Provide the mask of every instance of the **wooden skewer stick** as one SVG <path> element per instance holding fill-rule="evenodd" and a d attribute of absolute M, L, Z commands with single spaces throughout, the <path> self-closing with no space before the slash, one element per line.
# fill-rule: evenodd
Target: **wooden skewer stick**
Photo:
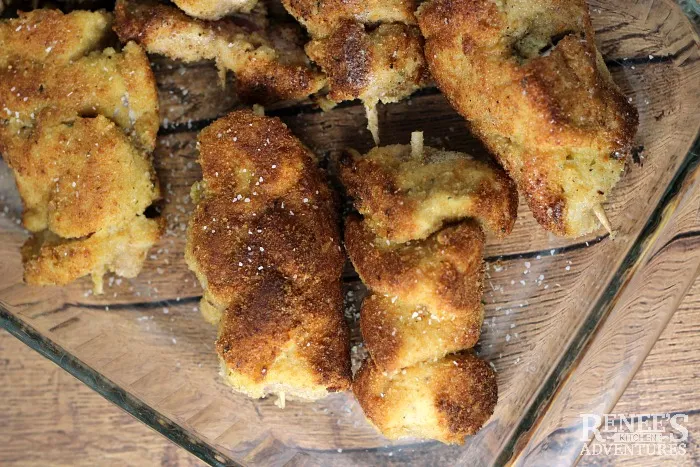
<path fill-rule="evenodd" d="M 416 131 L 411 133 L 411 142 L 410 140 L 411 147 L 411 154 L 413 158 L 422 158 L 424 149 L 424 139 L 422 131 Z"/>
<path fill-rule="evenodd" d="M 378 118 L 378 114 L 376 106 L 376 103 L 365 103 L 365 109 L 368 122 L 368 126 L 367 127 L 372 134 L 375 146 L 379 146 L 379 139 Z"/>
<path fill-rule="evenodd" d="M 254 104 L 252 108 L 253 113 L 258 116 L 265 116 L 265 109 L 262 105 L 256 104 Z"/>
<path fill-rule="evenodd" d="M 280 408 L 284 409 L 286 405 L 286 400 L 285 393 L 284 391 L 280 391 L 278 395 L 278 398 L 276 402 L 275 400 L 275 405 Z"/>
<path fill-rule="evenodd" d="M 593 211 L 599 221 L 603 226 L 609 233 L 611 238 L 614 239 L 615 237 L 615 233 L 613 230 L 609 220 L 601 204 L 597 204 L 593 207 Z"/>

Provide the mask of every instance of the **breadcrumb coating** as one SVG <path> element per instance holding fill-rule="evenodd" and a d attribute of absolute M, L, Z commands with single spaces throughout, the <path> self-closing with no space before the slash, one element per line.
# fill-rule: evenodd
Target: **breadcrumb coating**
<path fill-rule="evenodd" d="M 244 21 L 237 18 L 226 18 L 216 21 L 204 21 L 189 17 L 176 8 L 159 3 L 119 0 L 116 5 L 114 29 L 122 42 L 133 40 L 140 44 L 150 53 L 161 54 L 173 59 L 188 62 L 203 60 L 214 60 L 224 78 L 226 71 L 232 71 L 236 78 L 236 91 L 244 102 L 266 104 L 280 101 L 304 99 L 321 90 L 326 82 L 325 77 L 311 66 L 302 48 L 301 36 L 292 25 L 276 25 L 267 29 L 255 21 Z"/>
<path fill-rule="evenodd" d="M 517 196 L 513 184 L 496 166 L 474 160 L 465 154 L 424 147 L 422 132 L 413 132 L 410 145 L 398 145 L 374 148 L 364 157 L 351 150 L 342 158 L 340 176 L 362 217 L 353 214 L 346 219 L 345 245 L 355 269 L 370 292 L 361 304 L 360 327 L 369 357 L 355 376 L 353 390 L 366 415 L 385 436 L 393 439 L 407 436 L 436 439 L 445 443 L 464 443 L 464 437 L 476 433 L 492 414 L 497 398 L 495 374 L 487 363 L 464 351 L 477 344 L 484 315 L 482 302 L 484 235 L 479 222 L 502 236 L 510 232 L 516 218 Z"/>
<path fill-rule="evenodd" d="M 389 439 L 408 437 L 435 439 L 450 444 L 463 444 L 465 437 L 477 433 L 494 411 L 498 396 L 496 374 L 488 363 L 476 357 L 471 352 L 462 352 L 434 361 L 423 362 L 393 374 L 386 373 L 370 359 L 366 360 L 356 375 L 353 384 L 353 391 L 369 420 Z"/>
<path fill-rule="evenodd" d="M 164 228 L 163 219 L 154 220 L 137 215 L 130 223 L 115 231 L 100 231 L 91 236 L 65 240 L 46 230 L 40 232 L 29 239 L 22 247 L 22 255 L 25 266 L 25 281 L 37 285 L 65 285 L 85 275 L 91 275 L 98 291 L 102 291 L 102 276 L 109 271 L 123 277 L 132 278 L 139 274 L 148 251 L 158 240 Z"/>
<path fill-rule="evenodd" d="M 358 216 L 352 216 L 346 222 L 345 243 L 352 262 L 362 281 L 373 293 L 365 299 L 362 306 L 360 322 L 363 339 L 376 364 L 386 371 L 393 372 L 423 361 L 441 358 L 447 354 L 474 346 L 478 340 L 484 312 L 481 300 L 483 288 L 483 262 L 484 236 L 477 223 L 469 220 L 445 228 L 425 239 L 402 244 L 389 243 L 377 237 Z"/>
<path fill-rule="evenodd" d="M 134 217 L 142 214 L 158 195 L 153 168 L 147 155 L 134 148 L 129 139 L 115 124 L 101 115 L 91 118 L 69 118 L 48 107 L 40 113 L 30 136 L 21 147 L 14 146 L 5 159 L 13 169 L 18 189 L 24 203 L 23 222 L 29 231 L 38 232 L 47 229 L 60 237 L 67 238 L 84 237 L 96 232 L 128 224 Z"/>
<path fill-rule="evenodd" d="M 379 102 L 386 103 L 396 102 L 408 96 L 425 85 L 427 80 L 427 69 L 423 56 L 423 41 L 417 28 L 400 23 L 382 24 L 372 31 L 367 31 L 364 25 L 356 22 L 348 21 L 340 23 L 327 37 L 312 40 L 306 47 L 309 57 L 323 69 L 329 80 L 329 98 L 336 102 L 359 99 L 368 105 L 375 105 Z"/>
<path fill-rule="evenodd" d="M 260 116 L 248 111 L 236 111 L 216 121 L 200 133 L 199 143 L 203 180 L 193 190 L 197 205 L 190 221 L 187 234 L 186 261 L 205 289 L 202 306 L 208 320 L 219 325 L 219 337 L 216 345 L 226 380 L 237 390 L 255 398 L 270 394 L 284 394 L 306 399 L 316 399 L 330 392 L 349 389 L 350 380 L 349 333 L 343 318 L 341 277 L 344 260 L 340 243 L 336 201 L 313 156 L 279 119 Z"/>
<path fill-rule="evenodd" d="M 23 248 L 26 282 L 40 285 L 65 284 L 87 274 L 92 275 L 96 292 L 101 293 L 102 274 L 109 271 L 132 278 L 141 270 L 148 248 L 156 242 L 162 229 L 161 221 L 144 217 L 144 212 L 160 195 L 157 179 L 150 158 L 158 128 L 158 104 L 154 78 L 144 51 L 134 43 L 127 44 L 122 51 L 102 47 L 109 41 L 112 18 L 108 13 L 76 11 L 69 14 L 42 9 L 20 14 L 19 18 L 0 21 L 0 138 L 0 153 L 12 169 L 24 207 L 23 223 L 34 235 Z"/>
<path fill-rule="evenodd" d="M 414 14 L 420 2 L 416 0 L 282 0 L 283 4 L 289 13 L 297 19 L 309 32 L 315 38 L 327 37 L 333 33 L 341 23 L 350 21 L 365 25 L 374 25 L 382 23 L 402 23 L 415 26 L 416 22 Z"/>
<path fill-rule="evenodd" d="M 626 155 L 630 152 L 638 122 L 637 112 L 615 85 L 595 44 L 589 13 L 584 0 L 518 0 L 506 2 L 491 0 L 432 0 L 421 4 L 417 14 L 421 30 L 426 39 L 426 55 L 432 76 L 451 103 L 468 121 L 472 130 L 498 159 L 518 185 L 538 222 L 554 234 L 570 237 L 580 236 L 599 228 L 596 213 L 622 174 Z"/>
<path fill-rule="evenodd" d="M 363 156 L 354 151 L 346 151 L 340 162 L 340 177 L 356 207 L 377 235 L 393 242 L 403 242 L 424 238 L 441 228 L 444 224 L 468 217 L 473 217 L 497 236 L 502 237 L 510 233 L 516 219 L 518 199 L 515 185 L 502 170 L 491 164 L 474 159 L 462 153 L 438 150 L 426 146 L 421 153 L 412 152 L 409 145 L 392 145 L 374 148 Z"/>
<path fill-rule="evenodd" d="M 309 57 L 319 65 L 328 78 L 329 99 L 334 102 L 359 99 L 363 102 L 367 113 L 368 127 L 377 146 L 379 142 L 378 117 L 376 107 L 379 102 L 388 103 L 398 102 L 427 84 L 428 80 L 427 66 L 423 54 L 423 40 L 417 27 L 414 13 L 418 2 L 414 0 L 367 1 L 349 0 L 282 0 L 288 12 L 306 27 L 313 39 L 305 47 Z"/>
<path fill-rule="evenodd" d="M 174 0 L 174 3 L 182 10 L 190 16 L 201 19 L 210 20 L 217 20 L 225 16 L 228 16 L 234 13 L 248 13 L 257 5 L 257 0 Z"/>

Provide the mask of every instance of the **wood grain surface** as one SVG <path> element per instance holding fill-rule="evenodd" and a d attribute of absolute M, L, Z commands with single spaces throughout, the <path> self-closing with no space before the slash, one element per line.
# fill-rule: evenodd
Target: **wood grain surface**
<path fill-rule="evenodd" d="M 630 456 L 587 456 L 582 458 L 578 465 L 583 466 L 626 466 L 659 465 L 696 466 L 700 464 L 700 278 L 698 278 L 637 373 L 614 408 L 612 413 L 645 414 L 683 413 L 688 414 L 687 426 L 689 431 L 688 454 L 680 458 L 661 457 L 645 458 Z M 594 441 L 589 448 L 594 449 L 594 444 L 602 444 Z"/>
<path fill-rule="evenodd" d="M 106 400 L 56 365 L 47 360 L 4 330 L 0 330 L 0 465 L 9 466 L 77 465 L 82 466 L 136 466 L 147 465 L 192 466 L 204 464 L 186 451 L 150 429 Z"/>

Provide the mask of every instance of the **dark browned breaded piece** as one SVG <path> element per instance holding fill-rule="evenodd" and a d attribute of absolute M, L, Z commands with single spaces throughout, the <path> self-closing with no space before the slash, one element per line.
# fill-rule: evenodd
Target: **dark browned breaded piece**
<path fill-rule="evenodd" d="M 350 373 L 348 345 L 349 335 L 342 315 L 343 299 L 337 280 L 303 282 L 299 284 L 274 271 L 269 274 L 265 274 L 257 286 L 246 299 L 228 308 L 222 320 L 216 345 L 226 380 L 236 389 L 252 397 L 262 397 L 268 394 L 280 394 L 307 399 L 317 399 L 330 393 L 349 389 Z"/>
<path fill-rule="evenodd" d="M 350 150 L 341 158 L 340 177 L 359 212 L 364 215 L 371 229 L 379 236 L 395 242 L 402 242 L 424 238 L 441 228 L 444 223 L 472 217 L 500 238 L 510 233 L 516 219 L 518 199 L 514 184 L 502 170 L 494 165 L 473 159 L 462 153 L 443 151 L 427 147 L 419 154 L 414 154 L 409 145 L 392 145 L 374 148 L 364 156 Z"/>
<path fill-rule="evenodd" d="M 373 293 L 363 301 L 361 312 L 361 331 L 365 344 L 376 364 L 384 370 L 392 372 L 423 361 L 441 358 L 449 353 L 472 347 L 477 343 L 483 318 L 482 296 L 484 235 L 477 223 L 469 220 L 445 228 L 425 239 L 402 244 L 391 243 L 377 237 L 358 216 L 352 216 L 346 221 L 345 244 L 354 266 L 362 281 Z"/>
<path fill-rule="evenodd" d="M 358 99 L 371 106 L 379 102 L 388 103 L 396 102 L 408 96 L 426 84 L 428 76 L 426 63 L 423 57 L 423 40 L 417 27 L 400 23 L 382 24 L 370 31 L 366 30 L 364 25 L 351 21 L 340 22 L 329 36 L 313 40 L 305 47 L 310 58 L 321 67 L 328 77 L 330 90 L 327 97 L 336 102 Z"/>
<path fill-rule="evenodd" d="M 354 394 L 369 419 L 387 438 L 394 439 L 405 437 L 428 438 L 451 444 L 462 444 L 466 436 L 475 434 L 486 422 L 493 412 L 498 398 L 496 375 L 488 363 L 467 352 L 447 356 L 440 360 L 420 363 L 394 374 L 388 374 L 368 359 L 357 373 L 353 385 Z"/>
<path fill-rule="evenodd" d="M 416 24 L 414 13 L 420 2 L 413 0 L 282 0 L 283 4 L 289 13 L 297 19 L 309 32 L 313 36 L 319 38 L 331 35 L 340 24 L 347 21 L 351 21 L 367 25 L 375 25 L 381 23 L 393 23 Z"/>
<path fill-rule="evenodd" d="M 426 39 L 426 54 L 432 75 L 453 106 L 468 120 L 472 129 L 495 155 L 518 184 L 538 222 L 555 234 L 571 237 L 583 235 L 597 228 L 598 222 L 594 210 L 599 209 L 624 170 L 624 160 L 631 148 L 638 121 L 637 112 L 615 85 L 596 47 L 589 14 L 584 0 L 519 0 L 504 2 L 489 0 L 432 0 L 422 4 L 417 13 L 421 30 Z"/>
<path fill-rule="evenodd" d="M 236 91 L 244 102 L 266 104 L 279 101 L 304 99 L 320 90 L 325 85 L 325 77 L 311 66 L 301 46 L 301 36 L 290 31 L 290 25 L 276 26 L 268 30 L 262 29 L 253 21 L 241 21 L 237 18 L 227 18 L 216 21 L 205 21 L 191 18 L 176 8 L 158 3 L 119 0 L 116 5 L 114 29 L 122 42 L 133 40 L 144 46 L 149 53 L 161 54 L 174 59 L 189 62 L 201 60 L 214 60 L 223 76 L 228 69 L 236 75 Z"/>
<path fill-rule="evenodd" d="M 343 258 L 338 237 L 338 219 L 332 193 L 316 168 L 313 156 L 278 119 L 254 116 L 251 112 L 234 112 L 210 125 L 199 135 L 200 161 L 203 173 L 203 182 L 192 190 L 195 200 L 202 198 L 191 217 L 186 258 L 205 286 L 204 300 L 219 310 L 219 314 L 237 298 L 246 296 L 263 278 L 264 272 L 272 268 L 297 281 L 329 280 L 338 278 L 342 270 Z"/>
<path fill-rule="evenodd" d="M 22 249 L 26 282 L 33 284 L 65 284 L 87 274 L 92 274 L 96 292 L 101 292 L 102 276 L 107 270 L 132 278 L 140 271 L 148 249 L 159 237 L 162 227 L 160 221 L 144 218 L 144 212 L 160 195 L 150 156 L 158 128 L 158 104 L 154 78 L 144 51 L 136 43 L 128 43 L 120 53 L 111 48 L 101 49 L 110 37 L 111 16 L 107 13 L 77 11 L 66 15 L 56 10 L 36 10 L 0 24 L 0 151 L 12 170 L 24 205 L 23 222 L 26 228 L 35 234 Z"/>
<path fill-rule="evenodd" d="M 335 198 L 317 167 L 313 154 L 301 144 L 279 119 L 259 116 L 247 111 L 237 111 L 216 121 L 200 133 L 199 142 L 203 181 L 192 190 L 197 205 L 190 221 L 187 237 L 186 260 L 205 288 L 201 310 L 212 323 L 221 320 L 217 347 L 227 380 L 235 389 L 258 398 L 270 393 L 287 394 L 310 399 L 321 397 L 329 391 L 348 389 L 350 376 L 349 337 L 343 317 L 341 279 L 344 258 L 341 250 Z"/>
<path fill-rule="evenodd" d="M 369 129 L 375 141 L 379 144 L 379 133 L 376 106 L 378 102 L 389 103 L 400 101 L 428 83 L 427 67 L 423 53 L 423 40 L 415 23 L 414 12 L 418 2 L 414 0 L 367 1 L 351 0 L 283 0 L 284 8 L 306 27 L 313 39 L 305 47 L 310 58 L 319 65 L 329 80 L 329 99 L 333 102 L 360 99 L 366 108 Z"/>

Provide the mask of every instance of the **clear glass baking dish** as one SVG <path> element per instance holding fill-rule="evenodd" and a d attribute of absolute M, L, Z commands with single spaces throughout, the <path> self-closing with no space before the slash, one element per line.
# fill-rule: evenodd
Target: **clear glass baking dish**
<path fill-rule="evenodd" d="M 522 202 L 515 230 L 506 240 L 488 239 L 487 256 L 486 318 L 478 353 L 495 364 L 499 380 L 499 404 L 487 427 L 460 447 L 418 440 L 387 441 L 369 425 L 351 394 L 336 394 L 314 404 L 289 401 L 283 411 L 269 399 L 255 401 L 231 392 L 221 379 L 213 345 L 217 332 L 198 315 L 200 287 L 183 260 L 184 232 L 191 205 L 189 186 L 201 177 L 194 148 L 197 131 L 238 104 L 231 87 L 220 89 L 215 69 L 209 64 L 183 65 L 154 57 L 161 100 L 162 126 L 155 160 L 165 193 L 164 215 L 168 222 L 167 234 L 151 252 L 142 275 L 133 280 L 108 278 L 104 296 L 92 295 L 89 278 L 66 287 L 35 288 L 23 285 L 19 247 L 27 236 L 19 224 L 21 207 L 9 169 L 0 162 L 0 320 L 2 326 L 116 404 L 211 464 L 280 465 L 348 465 L 410 462 L 415 465 L 454 464 L 548 464 L 574 462 L 586 440 L 579 435 L 578 414 L 610 411 L 691 283 L 700 261 L 693 253 L 683 252 L 681 261 L 664 253 L 689 225 L 700 224 L 697 207 L 688 206 L 697 173 L 700 126 L 700 56 L 697 32 L 672 0 L 605 1 L 590 1 L 598 43 L 616 81 L 640 111 L 639 148 L 605 208 L 618 233 L 614 241 L 603 233 L 571 241 L 550 236 L 538 226 Z M 465 130 L 464 123 L 435 89 L 427 89 L 405 102 L 380 109 L 383 143 L 407 143 L 411 131 L 424 130 L 427 144 L 484 155 L 483 147 Z M 305 105 L 268 110 L 279 117 L 317 154 L 332 159 L 343 147 L 370 148 L 363 108 L 354 102 L 324 113 Z M 364 291 L 354 275 L 347 273 L 347 317 L 352 325 L 355 357 L 363 355 L 356 323 L 357 301 Z M 648 283 L 660 269 L 659 257 L 672 263 L 671 286 L 659 291 Z"/>

